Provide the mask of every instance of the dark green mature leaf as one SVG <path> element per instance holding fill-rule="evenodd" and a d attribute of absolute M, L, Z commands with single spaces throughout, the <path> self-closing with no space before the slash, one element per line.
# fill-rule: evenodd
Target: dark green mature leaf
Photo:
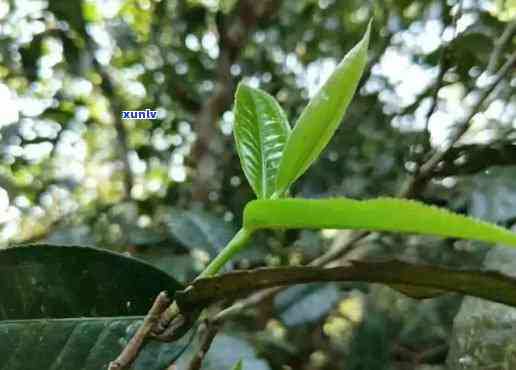
<path fill-rule="evenodd" d="M 291 326 L 310 323 L 320 319 L 332 308 L 339 298 L 339 293 L 335 284 L 307 284 L 309 285 L 297 286 L 288 289 L 280 293 L 275 297 L 274 306 L 276 313 L 281 319 L 284 324 Z"/>
<path fill-rule="evenodd" d="M 114 317 L 110 318 L 44 319 L 35 320 L 0 321 L 0 370 L 97 370 L 106 369 L 109 362 L 116 358 L 142 321 L 143 317 Z M 186 335 L 179 341 L 172 343 L 149 342 L 136 360 L 131 369 L 136 370 L 160 370 L 165 368 L 181 354 L 191 339 L 191 335 Z"/>
<path fill-rule="evenodd" d="M 159 292 L 165 290 L 172 294 L 182 287 L 180 283 L 165 273 L 144 262 L 107 251 L 86 247 L 39 245 L 34 245 L 8 249 L 0 252 L 0 290 L 2 294 L 0 301 L 0 320 L 108 316 L 145 315 Z"/>
<path fill-rule="evenodd" d="M 340 123 L 355 92 L 361 77 L 367 61 L 367 53 L 371 24 L 370 22 L 362 40 L 349 51 L 316 95 L 311 100 L 301 114 L 288 141 L 278 170 L 276 187 L 278 195 L 282 195 L 295 180 L 300 177 L 317 158 L 329 141 Z"/>
<path fill-rule="evenodd" d="M 285 145 L 290 134 L 290 127 L 285 113 L 273 97 L 261 90 L 252 88 L 241 83 L 237 88 L 234 110 L 235 119 L 234 132 L 237 150 L 241 161 L 242 168 L 250 184 L 258 198 L 270 198 L 275 191 L 276 183 L 276 176 Z"/>
<path fill-rule="evenodd" d="M 105 369 L 109 361 L 115 358 L 140 324 L 159 291 L 167 290 L 171 295 L 182 286 L 173 278 L 144 262 L 107 251 L 86 247 L 43 245 L 32 245 L 8 249 L 0 252 L 0 320 L 0 348 L 0 369 L 40 370 Z M 132 369 L 161 369 L 175 359 L 189 343 L 188 336 L 173 344 L 150 343 L 138 358 Z"/>

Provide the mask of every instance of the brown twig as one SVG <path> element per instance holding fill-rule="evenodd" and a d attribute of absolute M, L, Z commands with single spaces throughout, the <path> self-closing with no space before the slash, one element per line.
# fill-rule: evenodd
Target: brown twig
<path fill-rule="evenodd" d="M 509 23 L 508 23 L 501 36 L 495 41 L 495 45 L 492 53 L 491 53 L 487 68 L 487 72 L 495 72 L 498 66 L 500 58 L 504 50 L 507 45 L 511 40 L 513 36 L 516 32 L 516 18 Z"/>
<path fill-rule="evenodd" d="M 425 125 L 423 133 L 423 141 L 424 151 L 427 152 L 430 150 L 430 134 L 429 127 L 431 118 L 437 109 L 438 105 L 439 99 L 438 95 L 442 88 L 444 83 L 444 76 L 451 66 L 448 62 L 448 50 L 450 43 L 442 50 L 439 65 L 439 70 L 432 94 L 431 99 L 432 102 L 430 107 L 426 114 L 425 119 Z M 417 164 L 421 166 L 421 163 Z"/>
<path fill-rule="evenodd" d="M 170 305 L 170 300 L 166 292 L 163 291 L 158 295 L 140 327 L 117 358 L 108 365 L 108 370 L 122 370 L 127 368 L 134 360 L 138 354 L 146 338 L 148 337 L 163 311 Z"/>
<path fill-rule="evenodd" d="M 195 353 L 188 366 L 188 370 L 199 370 L 201 367 L 204 359 L 217 333 L 219 328 L 218 324 L 212 321 L 205 321 L 205 330 L 204 334 L 201 339 L 200 343 L 199 348 Z"/>
<path fill-rule="evenodd" d="M 127 131 L 121 118 L 122 109 L 120 100 L 116 92 L 114 84 L 108 71 L 95 60 L 94 61 L 94 65 L 95 69 L 100 75 L 102 79 L 101 87 L 103 92 L 110 101 L 112 114 L 114 121 L 114 125 L 116 133 L 117 147 L 119 152 L 119 156 L 123 165 L 123 175 L 125 198 L 130 198 L 134 181 L 132 171 L 130 167 L 129 156 L 129 148 Z"/>
<path fill-rule="evenodd" d="M 469 128 L 472 120 L 476 114 L 480 111 L 485 101 L 499 84 L 513 68 L 516 63 L 516 52 L 514 52 L 506 62 L 499 70 L 493 82 L 484 90 L 482 92 L 465 119 L 457 126 L 457 130 L 455 134 L 451 139 L 446 147 L 442 150 L 437 152 L 422 166 L 421 171 L 423 176 L 427 176 L 443 158 L 463 136 Z"/>
<path fill-rule="evenodd" d="M 261 291 L 256 292 L 248 297 L 244 299 L 239 300 L 230 306 L 219 312 L 212 320 L 217 323 L 220 323 L 232 316 L 236 316 L 243 311 L 264 301 L 275 296 L 279 292 L 286 288 L 282 286 L 280 286 L 259 290 Z"/>
<path fill-rule="evenodd" d="M 275 296 L 278 293 L 287 287 L 279 286 L 261 290 L 243 299 L 239 300 L 229 307 L 219 312 L 213 319 L 213 321 L 219 322 L 223 321 L 229 317 L 234 316 L 247 309 Z M 312 261 L 309 266 L 320 267 L 326 266 L 346 253 L 358 242 L 368 236 L 371 232 L 355 232 L 342 243 L 340 237 L 338 237 L 327 252 Z"/>
<path fill-rule="evenodd" d="M 319 282 L 362 282 L 379 283 L 396 287 L 402 286 L 404 294 L 418 299 L 432 297 L 448 292 L 456 292 L 510 305 L 516 305 L 516 295 L 509 293 L 516 289 L 516 278 L 498 271 L 461 268 L 417 263 L 399 259 L 378 259 L 376 260 L 349 260 L 344 264 L 333 267 L 295 266 L 274 268 L 261 268 L 253 270 L 242 270 L 227 273 L 213 277 L 198 279 L 187 289 L 176 292 L 176 301 L 183 311 L 189 310 L 193 307 L 206 307 L 222 300 L 244 296 L 252 291 L 282 286 Z M 211 318 L 206 324 L 214 323 Z"/>
<path fill-rule="evenodd" d="M 452 66 L 450 59 L 450 50 L 456 39 L 458 34 L 457 22 L 461 15 L 462 11 L 462 0 L 458 1 L 458 9 L 452 18 L 451 25 L 454 31 L 452 40 L 445 42 L 443 47 L 441 49 L 438 65 L 438 74 L 432 88 L 431 100 L 431 104 L 429 109 L 425 115 L 425 124 L 422 135 L 423 139 L 423 147 L 422 154 L 416 161 L 416 167 L 414 172 L 414 176 L 418 176 L 421 166 L 424 164 L 425 156 L 431 152 L 430 131 L 430 122 L 439 105 L 439 93 L 443 87 L 445 82 L 444 79 L 446 73 Z M 442 39 L 447 27 L 445 25 L 441 33 L 440 38 Z M 443 13 L 447 8 L 446 2 L 443 2 Z"/>
<path fill-rule="evenodd" d="M 500 142 L 496 142 L 488 145 L 470 144 L 463 145 L 452 148 L 443 159 L 443 165 L 433 170 L 432 177 L 441 178 L 449 176 L 453 176 L 475 174 L 485 170 L 490 167 L 495 166 L 512 166 L 516 165 L 516 144 L 505 140 Z M 457 161 L 460 157 L 462 161 Z"/>

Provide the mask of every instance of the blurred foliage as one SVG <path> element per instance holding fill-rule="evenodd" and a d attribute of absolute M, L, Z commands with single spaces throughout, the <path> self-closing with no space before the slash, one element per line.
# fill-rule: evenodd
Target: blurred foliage
<path fill-rule="evenodd" d="M 264 360 L 256 357 L 256 351 L 250 342 L 243 336 L 233 332 L 231 335 L 218 335 L 214 340 L 211 348 L 203 364 L 203 369 L 211 370 L 226 369 L 231 369 L 234 364 L 238 361 L 242 361 L 242 368 L 250 370 L 267 370 L 271 369 Z M 180 357 L 177 363 L 178 368 L 182 369 L 187 367 L 192 353 L 197 347 L 191 345 L 184 356 Z"/>
<path fill-rule="evenodd" d="M 41 241 L 63 244 L 96 245 L 144 258 L 183 282 L 194 278 L 240 223 L 243 205 L 254 196 L 246 184 L 232 140 L 232 98 L 237 81 L 243 79 L 277 97 L 293 123 L 306 102 L 346 51 L 359 39 L 369 18 L 375 17 L 371 43 L 371 68 L 341 127 L 320 159 L 294 187 L 293 193 L 309 197 L 342 195 L 357 198 L 396 194 L 427 148 L 440 148 L 492 75 L 484 71 L 489 64 L 499 67 L 516 46 L 513 33 L 498 59 L 491 60 L 502 34 L 515 19 L 515 1 L 464 0 L 460 1 L 431 0 L 347 1 L 334 0 L 262 1 L 240 0 L 36 0 L 0 1 L 0 245 L 5 248 L 20 242 Z M 379 368 L 402 369 L 444 364 L 452 319 L 460 304 L 460 297 L 453 296 L 417 303 L 390 289 L 361 285 L 291 288 L 234 321 L 216 341 L 204 368 L 229 369 L 242 358 L 243 368 L 344 369 Z M 500 83 L 495 96 L 473 120 L 471 129 L 445 161 L 421 195 L 421 200 L 511 226 L 516 220 L 515 176 L 516 114 L 514 71 Z M 477 244 L 415 236 L 373 235 L 351 254 L 355 257 L 401 254 L 421 261 L 478 267 L 486 250 Z M 263 232 L 233 265 L 244 268 L 305 263 L 322 253 L 338 238 L 333 231 Z M 120 110 L 148 109 L 159 110 L 158 121 L 120 121 Z M 446 68 L 434 111 L 431 107 L 440 68 Z"/>

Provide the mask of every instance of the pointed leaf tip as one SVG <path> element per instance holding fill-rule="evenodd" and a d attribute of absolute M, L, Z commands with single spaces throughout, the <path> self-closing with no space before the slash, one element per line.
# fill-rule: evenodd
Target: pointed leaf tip
<path fill-rule="evenodd" d="M 242 370 L 242 360 L 239 360 L 233 367 L 231 370 Z"/>
<path fill-rule="evenodd" d="M 317 158 L 328 143 L 342 120 L 356 90 L 366 65 L 371 25 L 371 20 L 362 38 L 345 56 L 318 92 L 310 101 L 301 114 L 285 147 L 283 157 L 280 163 L 276 183 L 277 195 L 283 195 L 290 185 L 302 175 Z"/>

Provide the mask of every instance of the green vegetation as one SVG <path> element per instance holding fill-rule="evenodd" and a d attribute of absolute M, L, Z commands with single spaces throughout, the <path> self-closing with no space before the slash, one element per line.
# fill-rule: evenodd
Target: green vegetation
<path fill-rule="evenodd" d="M 109 369 L 245 370 L 296 369 L 302 370 L 417 369 L 471 366 L 471 370 L 513 368 L 513 323 L 516 281 L 513 277 L 516 213 L 516 140 L 514 86 L 516 59 L 516 13 L 513 1 L 205 0 L 37 0 L 0 2 L 0 350 L 0 369 L 38 370 Z M 125 120 L 121 111 L 157 111 L 156 120 Z"/>

